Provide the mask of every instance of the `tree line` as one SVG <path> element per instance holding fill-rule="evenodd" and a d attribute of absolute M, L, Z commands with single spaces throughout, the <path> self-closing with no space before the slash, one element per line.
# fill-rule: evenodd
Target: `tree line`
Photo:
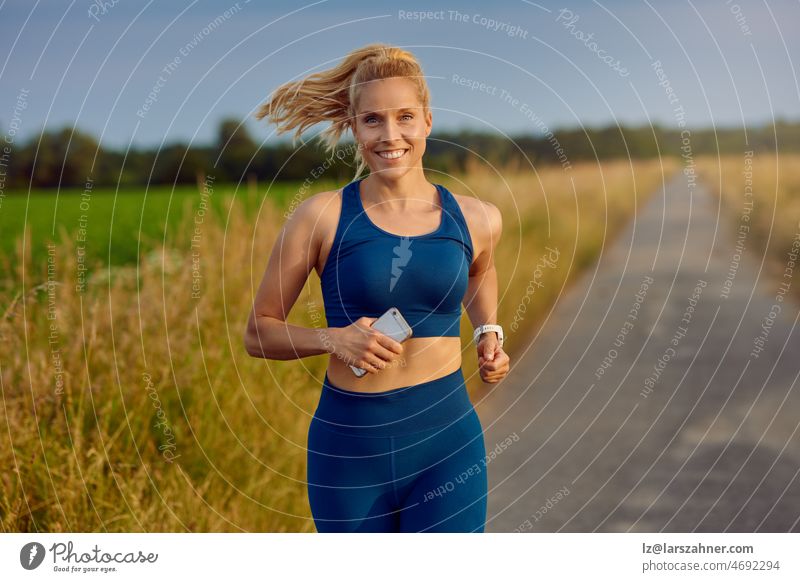
<path fill-rule="evenodd" d="M 160 148 L 134 148 L 119 150 L 101 147 L 93 136 L 70 127 L 46 131 L 25 143 L 13 145 L 4 165 L 6 189 L 17 189 L 83 186 L 90 176 L 95 186 L 196 183 L 198 175 L 213 175 L 217 182 L 243 182 L 249 179 L 287 181 L 304 180 L 316 169 L 324 165 L 326 176 L 338 180 L 348 180 L 353 176 L 352 141 L 339 144 L 339 156 L 327 154 L 316 139 L 306 139 L 295 147 L 288 141 L 259 145 L 244 125 L 234 118 L 220 122 L 213 144 L 204 146 L 173 143 Z M 634 127 L 619 125 L 596 128 L 567 128 L 544 134 L 523 133 L 512 135 L 472 130 L 436 131 L 429 136 L 426 146 L 425 165 L 432 170 L 450 173 L 464 172 L 472 163 L 489 164 L 503 168 L 510 164 L 520 168 L 614 158 L 644 158 L 686 155 L 687 134 L 691 156 L 741 153 L 747 149 L 757 152 L 800 151 L 800 123 L 779 121 L 758 127 L 736 128 L 705 128 L 682 134 L 679 130 L 658 125 Z"/>

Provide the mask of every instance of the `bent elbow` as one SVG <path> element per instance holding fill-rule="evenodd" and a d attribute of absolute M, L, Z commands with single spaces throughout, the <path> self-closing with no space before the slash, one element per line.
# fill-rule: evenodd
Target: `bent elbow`
<path fill-rule="evenodd" d="M 258 358 L 271 359 L 284 359 L 275 352 L 280 348 L 275 345 L 270 345 L 275 343 L 272 339 L 274 335 L 271 328 L 271 323 L 267 323 L 271 319 L 267 316 L 257 316 L 251 315 L 244 334 L 243 341 L 245 349 L 250 356 Z"/>
<path fill-rule="evenodd" d="M 243 337 L 243 345 L 249 356 L 262 358 L 266 357 L 263 349 L 262 340 L 264 335 L 263 331 L 259 331 L 253 318 L 251 317 L 246 327 Z"/>
<path fill-rule="evenodd" d="M 246 353 L 254 358 L 257 355 L 254 350 L 250 332 L 249 327 L 245 332 L 243 336 L 243 343 Z"/>

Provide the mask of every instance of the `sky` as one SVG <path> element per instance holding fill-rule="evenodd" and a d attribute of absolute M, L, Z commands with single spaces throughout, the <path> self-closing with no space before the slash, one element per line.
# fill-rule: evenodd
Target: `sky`
<path fill-rule="evenodd" d="M 221 118 L 242 120 L 256 140 L 265 145 L 282 139 L 265 120 L 257 121 L 252 115 L 278 85 L 333 66 L 350 51 L 373 42 L 391 43 L 411 51 L 420 61 L 431 92 L 434 129 L 471 129 L 514 135 L 529 133 L 540 136 L 553 129 L 658 123 L 666 127 L 730 127 L 800 119 L 800 87 L 796 63 L 800 63 L 799 0 L 667 0 L 446 2 L 325 0 L 316 1 L 210 0 L 0 0 L 0 132 L 17 140 L 28 140 L 45 130 L 70 126 L 92 134 L 107 148 L 157 147 L 178 141 L 202 146 L 213 142 Z M 318 124 L 305 135 L 310 138 L 325 127 Z"/>

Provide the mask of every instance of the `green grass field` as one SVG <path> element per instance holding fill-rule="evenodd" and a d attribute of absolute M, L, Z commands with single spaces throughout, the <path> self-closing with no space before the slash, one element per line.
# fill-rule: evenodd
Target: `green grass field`
<path fill-rule="evenodd" d="M 189 213 L 193 217 L 201 207 L 202 198 L 198 186 L 156 186 L 148 189 L 143 187 L 121 189 L 99 188 L 92 190 L 88 199 L 82 196 L 83 188 L 62 189 L 58 192 L 48 190 L 16 191 L 8 192 L 0 205 L 0 257 L 13 256 L 25 230 L 29 231 L 31 247 L 27 252 L 35 265 L 47 260 L 47 241 L 60 242 L 62 235 L 75 240 L 83 228 L 85 235 L 86 263 L 117 266 L 135 264 L 137 257 L 165 243 L 168 247 L 176 243 L 178 225 Z M 258 196 L 244 185 L 237 189 L 237 184 L 213 184 L 210 195 L 205 198 L 212 211 L 225 220 L 232 200 L 241 201 L 248 215 L 255 215 L 266 197 L 283 209 L 297 193 L 301 183 L 278 183 L 266 193 L 267 185 L 262 185 Z M 313 192 L 336 187 L 333 183 L 320 182 L 313 184 Z"/>

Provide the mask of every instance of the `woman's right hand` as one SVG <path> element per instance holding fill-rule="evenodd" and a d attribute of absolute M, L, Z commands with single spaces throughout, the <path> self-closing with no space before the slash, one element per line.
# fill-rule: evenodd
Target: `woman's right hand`
<path fill-rule="evenodd" d="M 403 345 L 370 326 L 378 318 L 362 317 L 348 326 L 339 328 L 330 328 L 335 349 L 333 353 L 347 364 L 361 368 L 370 373 L 375 373 L 387 367 L 403 353 Z"/>

